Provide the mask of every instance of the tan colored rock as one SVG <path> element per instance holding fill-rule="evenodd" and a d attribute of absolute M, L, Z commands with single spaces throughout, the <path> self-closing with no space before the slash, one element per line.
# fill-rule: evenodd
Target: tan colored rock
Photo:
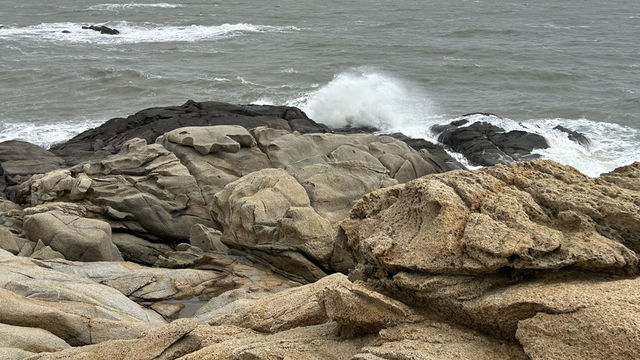
<path fill-rule="evenodd" d="M 65 341 L 45 330 L 36 328 L 13 326 L 0 323 L 0 348 L 16 348 L 33 353 L 44 352 L 53 352 L 62 350 L 71 347 Z"/>
<path fill-rule="evenodd" d="M 457 359 L 480 360 L 509 359 L 528 359 L 518 344 L 495 340 L 470 330 L 462 328 L 458 328 L 442 322 L 429 321 L 424 323 L 412 324 L 405 324 L 382 330 L 379 337 L 372 346 L 363 347 L 362 352 L 353 357 L 354 360 L 390 360 L 401 359 L 424 360 L 442 360 Z"/>
<path fill-rule="evenodd" d="M 638 357 L 633 351 L 640 348 L 640 337 L 634 327 L 637 322 L 636 280 L 621 280 L 619 276 L 638 276 L 638 228 L 640 224 L 640 194 L 629 185 L 635 170 L 627 168 L 618 175 L 594 179 L 584 176 L 574 169 L 549 161 L 537 160 L 492 167 L 471 172 L 457 171 L 434 175 L 368 194 L 353 207 L 350 219 L 341 223 L 358 264 L 352 276 L 361 279 L 410 304 L 436 311 L 444 319 L 460 323 L 501 339 L 520 342 L 528 356 L 535 359 L 564 358 L 604 358 L 610 353 L 620 358 Z"/>
<path fill-rule="evenodd" d="M 333 274 L 314 283 L 282 291 L 273 295 L 255 300 L 246 300 L 239 304 L 232 303 L 213 313 L 209 323 L 217 325 L 227 324 L 250 328 L 259 331 L 273 333 L 294 328 L 320 324 L 333 320 L 342 325 L 347 335 L 374 333 L 385 327 L 405 321 L 415 320 L 416 316 L 409 308 L 399 302 L 372 291 L 360 285 L 352 283 L 342 274 Z"/>
<path fill-rule="evenodd" d="M 33 358 L 43 360 L 67 359 L 72 360 L 89 359 L 102 360 L 121 359 L 144 360 L 160 359 L 165 352 L 170 352 L 172 347 L 196 328 L 197 324 L 193 319 L 180 319 L 160 328 L 150 330 L 137 339 L 108 341 L 98 344 L 73 348 L 54 353 L 42 354 Z M 189 352 L 196 350 L 198 348 L 191 348 Z"/>
<path fill-rule="evenodd" d="M 199 350 L 180 358 L 182 360 L 201 360 L 268 359 L 341 360 L 351 359 L 364 345 L 368 345 L 373 340 L 372 336 L 346 340 L 339 336 L 340 326 L 333 322 L 320 325 L 296 328 L 270 335 L 266 335 L 228 326 L 214 326 L 207 328 L 197 328 L 193 333 L 201 337 L 203 345 L 208 345 Z"/>
<path fill-rule="evenodd" d="M 362 195 L 374 190 L 394 185 L 398 183 L 384 172 L 379 172 L 377 168 L 364 167 L 353 163 L 324 163 L 305 166 L 299 169 L 290 169 L 293 175 L 308 193 L 311 204 L 318 213 L 332 223 L 340 221 L 348 216 L 349 210 L 352 206 Z"/>
<path fill-rule="evenodd" d="M 190 234 L 189 240 L 191 245 L 199 248 L 206 252 L 213 251 L 213 252 L 226 253 L 229 251 L 228 247 L 221 242 L 221 238 L 222 234 L 219 230 L 208 228 L 201 224 L 197 224 L 192 227 Z"/>
<path fill-rule="evenodd" d="M 26 359 L 36 354 L 31 352 L 16 348 L 0 348 L 0 358 L 4 359 L 19 360 L 20 360 Z"/>
<path fill-rule="evenodd" d="M 122 233 L 112 233 L 112 242 L 117 246 L 122 255 L 125 260 L 151 266 L 157 262 L 159 256 L 169 253 L 174 250 L 170 246 L 160 243 L 154 243 L 130 234 Z"/>
<path fill-rule="evenodd" d="M 181 311 L 185 308 L 185 304 L 175 303 L 155 303 L 150 306 L 153 310 L 157 312 L 161 315 L 166 319 L 176 319 Z"/>
<path fill-rule="evenodd" d="M 220 126 L 198 127 L 187 127 L 176 129 L 166 133 L 164 136 L 169 141 L 176 144 L 192 147 L 197 150 L 200 154 L 205 155 L 210 153 L 225 152 L 237 153 L 241 147 L 251 147 L 256 145 L 255 141 L 247 129 L 241 126 L 233 125 L 218 125 Z"/>
<path fill-rule="evenodd" d="M 638 329 L 640 322 L 640 308 L 637 303 L 632 306 L 618 303 L 614 304 L 605 304 L 564 314 L 549 314 L 542 312 L 537 313 L 534 317 L 519 321 L 516 336 L 531 360 L 577 359 L 592 359 L 596 360 L 617 359 L 635 359 L 640 358 L 640 333 Z"/>
<path fill-rule="evenodd" d="M 334 249 L 334 240 L 336 236 L 334 229 L 329 221 L 317 214 L 313 208 L 309 207 L 290 207 L 286 212 L 282 218 L 278 220 L 278 243 L 289 245 L 298 249 L 318 263 L 322 264 L 326 264 Z"/>
<path fill-rule="evenodd" d="M 307 208 L 312 213 L 307 194 L 297 181 L 283 169 L 264 169 L 250 174 L 225 186 L 224 190 L 215 195 L 215 201 L 212 207 L 218 222 L 222 224 L 224 229 L 222 241 L 229 246 L 246 250 L 252 255 L 280 269 L 293 278 L 301 277 L 300 281 L 314 281 L 325 275 L 322 269 L 295 251 L 297 250 L 306 251 L 313 254 L 323 254 L 327 249 L 311 249 L 310 244 L 292 243 L 286 236 L 282 239 L 288 242 L 279 242 L 279 221 L 293 208 Z M 308 216 L 298 220 L 309 221 L 311 225 L 320 230 L 330 231 L 328 235 L 316 234 L 318 238 L 325 239 L 331 236 L 333 229 L 315 225 L 323 219 Z M 304 227 L 308 224 L 302 223 L 297 226 Z M 296 209 L 291 211 L 290 215 L 295 214 Z M 325 242 L 320 245 L 326 247 Z"/>
<path fill-rule="evenodd" d="M 75 216 L 69 216 L 56 212 L 49 212 L 32 215 L 24 222 L 24 229 L 28 237 L 33 241 L 41 241 L 46 245 L 63 254 L 65 258 L 72 260 L 91 261 L 121 261 L 122 257 L 111 240 L 111 228 L 107 223 L 98 220 L 82 218 Z"/>
<path fill-rule="evenodd" d="M 382 270 L 396 272 L 404 268 L 431 274 L 489 274 L 504 268 L 531 270 L 557 269 L 571 266 L 595 271 L 634 274 L 638 272 L 638 255 L 628 247 L 635 243 L 637 235 L 618 228 L 617 223 L 607 212 L 624 218 L 628 227 L 634 228 L 640 225 L 639 205 L 633 203 L 640 197 L 637 192 L 616 188 L 620 195 L 614 199 L 609 197 L 608 189 L 595 185 L 593 181 L 569 168 L 551 162 L 534 161 L 484 169 L 473 172 L 454 171 L 449 173 L 428 176 L 412 182 L 368 194 L 352 208 L 351 219 L 342 224 L 352 245 L 363 262 L 371 262 Z"/>
<path fill-rule="evenodd" d="M 239 180 L 225 186 L 224 190 L 216 194 L 213 210 L 217 215 L 217 219 L 225 228 L 223 240 L 234 245 L 252 245 L 259 242 L 265 242 L 273 238 L 278 220 L 283 217 L 291 207 L 309 207 L 309 199 L 305 191 L 295 179 L 282 169 L 265 169 L 250 174 Z"/>
<path fill-rule="evenodd" d="M 48 246 L 45 246 L 41 248 L 36 250 L 29 256 L 35 259 L 42 260 L 61 259 L 65 259 L 64 255 L 61 253 L 52 249 L 52 248 Z M 38 244 L 42 244 L 41 240 L 40 242 L 39 240 Z"/>
<path fill-rule="evenodd" d="M 0 322 L 9 325 L 39 328 L 46 330 L 69 343 L 75 346 L 101 342 L 106 340 L 133 337 L 141 331 L 157 326 L 152 323 L 143 322 L 130 318 L 124 322 L 124 316 L 117 320 L 99 318 L 96 307 L 84 304 L 71 302 L 66 303 L 37 300 L 17 295 L 13 292 L 0 288 L 0 294 L 3 300 L 3 306 L 0 310 Z"/>
<path fill-rule="evenodd" d="M 14 255 L 19 253 L 20 249 L 13 234 L 6 229 L 0 228 L 0 248 L 10 252 L 14 254 Z"/>
<path fill-rule="evenodd" d="M 222 190 L 225 185 L 251 173 L 252 172 L 271 167 L 271 163 L 266 155 L 256 147 L 247 148 L 241 147 L 238 152 L 233 153 L 229 152 L 220 152 L 203 155 L 191 147 L 179 145 L 168 141 L 165 137 L 161 137 L 157 139 L 164 147 L 168 149 L 176 155 L 194 177 L 198 185 L 202 191 L 203 196 L 207 204 L 212 203 L 214 194 Z"/>
<path fill-rule="evenodd" d="M 461 312 L 469 315 L 474 322 L 482 325 L 482 330 L 504 338 L 514 335 L 523 346 L 526 353 L 533 359 L 559 358 L 560 354 L 566 358 L 573 359 L 584 358 L 585 354 L 595 359 L 618 358 L 636 358 L 640 352 L 640 330 L 637 326 L 640 322 L 640 294 L 637 290 L 640 283 L 640 278 L 625 280 L 607 280 L 607 278 L 575 279 L 575 275 L 550 278 L 512 286 L 508 288 L 488 292 L 483 296 L 463 302 Z"/>

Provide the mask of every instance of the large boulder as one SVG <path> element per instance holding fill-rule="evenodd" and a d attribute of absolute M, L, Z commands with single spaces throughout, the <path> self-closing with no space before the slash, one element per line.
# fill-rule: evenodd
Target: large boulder
<path fill-rule="evenodd" d="M 549 161 L 536 160 L 468 172 L 457 171 L 433 175 L 366 195 L 352 210 L 350 219 L 341 223 L 358 264 L 353 277 L 362 279 L 386 293 L 416 306 L 433 309 L 443 317 L 506 340 L 518 340 L 531 358 L 587 357 L 602 359 L 608 353 L 621 357 L 638 357 L 634 351 L 640 347 L 634 326 L 637 322 L 636 280 L 620 280 L 621 276 L 637 276 L 640 226 L 640 193 L 632 187 L 616 186 L 616 180 L 628 185 L 631 176 L 638 173 L 640 162 L 597 179 L 582 175 L 574 169 Z"/>
<path fill-rule="evenodd" d="M 509 167 L 499 166 L 471 172 L 453 172 L 428 176 L 406 184 L 384 189 L 368 194 L 352 208 L 351 218 L 341 224 L 362 263 L 375 265 L 379 270 L 396 273 L 405 269 L 430 274 L 448 274 L 469 275 L 492 274 L 505 269 L 530 270 L 552 270 L 566 268 L 581 268 L 585 270 L 618 274 L 638 274 L 639 236 L 637 230 L 640 224 L 638 192 L 598 185 L 594 181 L 571 168 L 547 161 L 519 162 Z M 616 198 L 611 197 L 611 191 L 616 191 Z"/>
<path fill-rule="evenodd" d="M 66 259 L 84 261 L 122 261 L 122 256 L 111 240 L 111 227 L 103 221 L 66 215 L 55 211 L 37 214 L 28 217 L 24 223 L 24 229 L 28 237 L 35 242 L 40 241 L 51 248 L 63 254 Z"/>
<path fill-rule="evenodd" d="M 251 251 L 255 250 L 254 254 L 270 262 L 277 261 L 284 263 L 279 267 L 293 275 L 298 275 L 307 281 L 314 281 L 325 275 L 323 270 L 305 258 L 290 252 L 298 250 L 313 258 L 327 258 L 333 248 L 332 227 L 315 226 L 319 230 L 328 232 L 324 234 L 315 234 L 318 241 L 309 244 L 286 236 L 288 231 L 293 231 L 291 224 L 280 221 L 288 214 L 294 217 L 298 207 L 314 213 L 305 190 L 292 176 L 282 169 L 264 169 L 250 174 L 228 185 L 214 197 L 215 201 L 212 206 L 218 222 L 223 225 L 224 232 L 221 240 L 229 246 Z M 306 220 L 312 227 L 322 220 L 316 215 L 295 218 L 301 222 Z M 281 238 L 279 230 L 280 225 L 286 228 Z"/>

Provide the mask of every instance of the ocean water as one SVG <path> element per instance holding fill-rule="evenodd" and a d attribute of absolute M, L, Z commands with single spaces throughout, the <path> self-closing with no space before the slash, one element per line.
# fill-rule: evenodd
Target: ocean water
<path fill-rule="evenodd" d="M 501 117 L 473 117 L 510 129 L 524 129 L 544 135 L 552 147 L 539 153 L 544 157 L 574 166 L 592 177 L 640 159 L 640 0 L 617 0 L 601 2 L 579 0 L 526 2 L 505 0 L 457 0 L 443 1 L 383 0 L 323 1 L 301 0 L 257 1 L 177 0 L 168 2 L 105 0 L 0 0 L 0 141 L 18 137 L 47 147 L 116 116 L 125 116 L 147 107 L 183 104 L 188 99 L 225 101 L 235 103 L 286 104 L 301 107 L 315 120 L 331 126 L 367 125 L 434 140 L 429 128 L 471 112 L 491 112 Z M 586 149 L 552 128 L 559 124 L 584 133 L 593 141 Z M 104 24 L 122 31 L 117 37 L 80 29 L 90 24 Z"/>

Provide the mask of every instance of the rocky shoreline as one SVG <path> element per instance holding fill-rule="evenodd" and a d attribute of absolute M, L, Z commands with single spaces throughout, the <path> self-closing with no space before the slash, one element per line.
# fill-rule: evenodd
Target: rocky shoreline
<path fill-rule="evenodd" d="M 640 162 L 593 179 L 552 161 L 534 159 L 531 150 L 549 145 L 534 134 L 506 131 L 481 122 L 466 127 L 461 120 L 437 130 L 443 143 L 466 154 L 476 164 L 493 166 L 469 172 L 439 145 L 397 134 L 371 135 L 369 129 L 328 129 L 295 108 L 190 101 L 180 106 L 146 109 L 128 117 L 113 119 L 48 150 L 18 140 L 0 143 L 0 339 L 0 358 L 7 359 L 488 359 L 640 359 Z M 589 144 L 580 134 L 564 129 L 577 142 Z"/>

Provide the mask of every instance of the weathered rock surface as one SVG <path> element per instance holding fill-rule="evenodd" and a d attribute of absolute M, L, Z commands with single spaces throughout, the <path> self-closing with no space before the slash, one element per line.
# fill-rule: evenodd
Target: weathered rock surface
<path fill-rule="evenodd" d="M 0 249 L 3 249 L 16 255 L 20 251 L 20 247 L 15 237 L 11 232 L 6 229 L 0 228 Z"/>
<path fill-rule="evenodd" d="M 144 235 L 148 238 L 164 239 L 164 241 L 187 240 L 192 226 L 198 223 L 213 226 L 211 218 L 207 210 L 199 187 L 189 172 L 172 153 L 157 144 L 148 145 L 140 139 L 134 139 L 123 145 L 120 153 L 109 157 L 101 161 L 87 163 L 68 170 L 60 170 L 34 177 L 18 187 L 16 197 L 18 202 L 33 206 L 50 201 L 74 201 L 85 205 L 85 210 L 110 222 L 113 229 L 123 230 Z"/>
<path fill-rule="evenodd" d="M 15 348 L 34 353 L 41 352 L 53 352 L 62 350 L 71 347 L 65 341 L 45 330 L 36 328 L 13 326 L 0 323 L 0 348 Z"/>
<path fill-rule="evenodd" d="M 303 327 L 325 323 L 331 320 L 343 325 L 343 331 L 350 335 L 357 334 L 375 333 L 388 326 L 418 318 L 408 307 L 401 303 L 370 290 L 360 285 L 352 283 L 342 274 L 335 274 L 323 278 L 315 283 L 282 291 L 276 294 L 256 300 L 248 300 L 241 303 L 232 303 L 211 313 L 209 323 L 218 325 L 223 324 L 231 324 L 249 328 L 259 331 L 273 333 L 297 327 Z"/>
<path fill-rule="evenodd" d="M 228 253 L 229 249 L 226 245 L 221 242 L 222 233 L 218 230 L 206 227 L 200 224 L 197 224 L 192 227 L 189 238 L 190 244 L 197 247 L 206 252 L 216 252 L 225 254 Z"/>
<path fill-rule="evenodd" d="M 24 223 L 24 229 L 28 237 L 35 242 L 40 241 L 52 249 L 61 253 L 66 259 L 84 261 L 122 261 L 122 256 L 111 240 L 111 227 L 106 222 L 74 216 L 69 216 L 55 211 L 31 215 Z"/>
<path fill-rule="evenodd" d="M 117 359 L 129 359 L 142 360 L 163 359 L 165 355 L 172 352 L 174 346 L 180 346 L 180 340 L 184 338 L 197 327 L 197 323 L 190 319 L 179 319 L 161 328 L 150 330 L 141 337 L 128 340 L 110 341 L 88 346 L 69 349 L 55 353 L 43 354 L 33 357 L 33 359 L 51 360 L 56 359 L 68 359 L 72 360 L 89 359 L 102 359 L 106 360 Z M 168 357 L 174 359 L 178 357 Z M 192 348 L 191 351 L 196 350 Z"/>
<path fill-rule="evenodd" d="M 566 268 L 580 268 L 591 271 L 625 274 L 638 274 L 638 261 L 640 216 L 637 192 L 617 187 L 598 186 L 595 181 L 570 168 L 549 161 L 535 161 L 483 169 L 473 172 L 454 172 L 428 176 L 418 180 L 368 194 L 352 210 L 351 219 L 344 222 L 342 226 L 363 264 L 370 264 L 381 270 L 394 274 L 404 270 L 429 274 L 467 275 L 496 273 L 505 268 L 524 270 L 548 270 Z"/>
<path fill-rule="evenodd" d="M 159 257 L 173 251 L 171 247 L 165 244 L 151 242 L 127 233 L 114 233 L 112 236 L 112 241 L 118 248 L 124 260 L 135 262 L 146 265 L 152 266 L 157 262 Z"/>
<path fill-rule="evenodd" d="M 359 350 L 363 346 L 372 341 L 372 335 L 356 339 L 345 340 L 339 336 L 339 326 L 332 322 L 321 325 L 296 328 L 274 334 L 266 335 L 231 326 L 199 327 L 192 333 L 202 339 L 202 345 L 206 345 L 200 350 L 184 356 L 180 360 L 201 360 L 266 359 L 339 360 L 351 359 Z"/>
<path fill-rule="evenodd" d="M 496 340 L 467 329 L 455 327 L 445 323 L 434 321 L 428 321 L 423 323 L 413 324 L 404 324 L 382 330 L 378 339 L 370 346 L 364 347 L 361 352 L 353 357 L 354 360 L 390 360 L 401 359 L 424 360 L 442 360 L 457 359 L 480 360 L 509 359 L 528 359 L 522 350 L 515 344 Z"/>
<path fill-rule="evenodd" d="M 461 119 L 448 125 L 434 127 L 433 131 L 439 134 L 437 140 L 455 151 L 463 154 L 472 165 L 490 166 L 500 164 L 507 164 L 513 161 L 535 159 L 540 156 L 531 152 L 536 149 L 547 149 L 549 145 L 543 136 L 530 132 L 514 130 L 508 132 L 503 129 L 485 122 L 475 122 L 469 125 L 467 119 Z"/>
<path fill-rule="evenodd" d="M 640 162 L 597 179 L 588 178 L 573 169 L 553 162 L 536 160 L 474 171 L 432 175 L 407 183 L 368 194 L 352 208 L 351 218 L 341 224 L 359 263 L 353 277 L 359 277 L 386 293 L 414 305 L 433 309 L 443 317 L 474 328 L 499 339 L 518 340 L 530 358 L 606 358 L 611 355 L 620 358 L 636 358 L 640 347 L 640 336 L 635 328 L 640 314 L 636 280 L 622 280 L 620 276 L 637 276 L 640 215 L 640 193 L 632 188 L 614 185 L 619 178 L 624 186 L 640 166 Z"/>

